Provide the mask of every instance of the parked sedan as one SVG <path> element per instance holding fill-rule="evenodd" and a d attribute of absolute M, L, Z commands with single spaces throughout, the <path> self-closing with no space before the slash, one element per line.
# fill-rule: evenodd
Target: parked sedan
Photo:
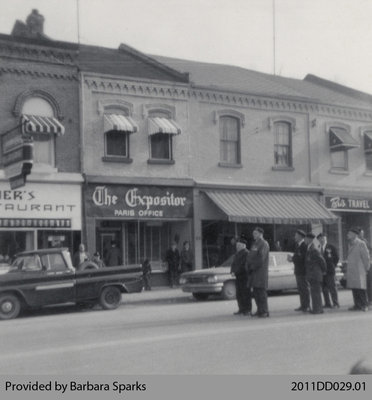
<path fill-rule="evenodd" d="M 185 292 L 192 293 L 195 299 L 200 300 L 204 300 L 213 294 L 219 294 L 226 300 L 234 299 L 236 295 L 235 282 L 235 277 L 230 272 L 233 255 L 220 266 L 206 269 L 198 270 L 181 274 L 180 281 L 181 288 Z M 271 252 L 269 258 L 269 283 L 268 290 L 273 292 L 277 291 L 296 290 L 297 288 L 294 272 L 294 267 L 293 263 L 287 261 L 288 252 Z M 338 270 L 336 276 L 338 282 L 343 274 Z"/>

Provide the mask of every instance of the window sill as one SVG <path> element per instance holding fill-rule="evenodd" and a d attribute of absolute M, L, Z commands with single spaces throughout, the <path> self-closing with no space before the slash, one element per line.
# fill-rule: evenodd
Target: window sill
<path fill-rule="evenodd" d="M 275 171 L 293 171 L 295 170 L 294 167 L 282 166 L 272 166 L 272 170 Z"/>
<path fill-rule="evenodd" d="M 364 172 L 364 176 L 372 177 L 372 170 L 370 171 L 366 171 Z"/>
<path fill-rule="evenodd" d="M 167 165 L 171 165 L 175 164 L 175 160 L 157 159 L 148 159 L 147 162 L 149 164 L 154 164 Z"/>
<path fill-rule="evenodd" d="M 133 160 L 132 158 L 116 156 L 104 156 L 103 158 L 102 156 L 102 161 L 107 162 L 121 163 L 125 163 L 128 164 L 133 162 Z"/>
<path fill-rule="evenodd" d="M 236 168 L 241 168 L 243 167 L 242 164 L 232 164 L 223 162 L 219 162 L 218 165 L 219 167 Z"/>
<path fill-rule="evenodd" d="M 31 170 L 31 173 L 48 174 L 57 173 L 58 171 L 58 169 L 57 168 L 47 164 L 39 163 L 34 163 Z"/>
<path fill-rule="evenodd" d="M 344 175 L 349 175 L 349 171 L 340 169 L 331 168 L 329 171 L 329 173 L 333 174 Z"/>

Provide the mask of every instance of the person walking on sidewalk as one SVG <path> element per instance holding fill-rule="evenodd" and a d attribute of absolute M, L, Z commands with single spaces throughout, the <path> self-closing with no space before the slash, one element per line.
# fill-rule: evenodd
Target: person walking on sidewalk
<path fill-rule="evenodd" d="M 353 299 L 354 305 L 348 310 L 354 311 L 359 310 L 364 311 L 368 311 L 368 305 L 366 289 L 367 287 L 367 273 L 370 268 L 370 259 L 368 250 L 365 242 L 358 238 L 359 230 L 355 228 L 353 228 L 348 231 L 347 235 L 349 242 L 346 277 L 348 288 L 352 289 Z"/>
<path fill-rule="evenodd" d="M 177 283 L 179 264 L 180 266 L 180 256 L 179 252 L 177 248 L 177 243 L 173 242 L 170 249 L 169 248 L 166 254 L 166 261 L 168 265 L 168 269 L 169 285 L 173 288 Z"/>
<path fill-rule="evenodd" d="M 320 251 L 322 255 L 326 262 L 326 273 L 323 277 L 323 284 L 322 291 L 323 289 L 324 307 L 326 308 L 330 308 L 334 307 L 339 308 L 338 295 L 335 276 L 337 264 L 339 260 L 339 256 L 336 248 L 331 244 L 327 243 L 327 236 L 323 233 L 316 235 L 320 245 Z M 332 298 L 332 304 L 330 303 Z"/>

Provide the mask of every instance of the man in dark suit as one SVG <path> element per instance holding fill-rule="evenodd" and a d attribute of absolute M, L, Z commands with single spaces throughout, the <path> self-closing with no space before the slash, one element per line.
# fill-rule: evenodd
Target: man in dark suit
<path fill-rule="evenodd" d="M 238 310 L 233 314 L 238 315 L 249 315 L 251 311 L 252 306 L 251 301 L 251 290 L 247 283 L 248 274 L 247 270 L 248 266 L 248 256 L 249 252 L 246 247 L 248 242 L 242 237 L 236 241 L 236 250 L 231 267 L 231 272 L 235 277 L 236 293 L 236 297 L 238 305 Z"/>
<path fill-rule="evenodd" d="M 330 308 L 334 307 L 339 308 L 338 295 L 336 285 L 335 275 L 336 271 L 337 264 L 339 260 L 339 256 L 336 248 L 331 244 L 327 243 L 327 238 L 324 233 L 320 233 L 317 237 L 320 245 L 320 250 L 321 254 L 325 260 L 327 269 L 325 274 L 323 278 L 323 286 L 324 308 Z M 332 299 L 333 306 L 332 307 L 330 296 Z"/>
<path fill-rule="evenodd" d="M 171 244 L 171 248 L 167 250 L 165 260 L 167 262 L 168 266 L 168 271 L 169 285 L 173 288 L 177 283 L 178 271 L 180 263 L 180 256 L 179 252 L 177 248 L 177 244 L 178 243 L 174 242 Z"/>
<path fill-rule="evenodd" d="M 307 249 L 305 261 L 306 274 L 306 278 L 310 285 L 310 290 L 312 305 L 311 314 L 319 314 L 323 313 L 322 299 L 321 297 L 323 277 L 326 273 L 326 263 L 324 259 L 318 250 L 315 246 L 313 242 L 315 235 L 312 233 L 308 233 L 305 238 L 305 242 L 307 245 Z"/>
<path fill-rule="evenodd" d="M 268 303 L 267 299 L 268 279 L 269 253 L 269 244 L 263 237 L 264 231 L 261 227 L 256 227 L 253 232 L 254 243 L 253 243 L 249 257 L 249 269 L 250 273 L 248 279 L 248 283 L 253 289 L 253 294 L 257 307 L 257 312 L 252 316 L 265 317 L 269 317 Z"/>
<path fill-rule="evenodd" d="M 300 229 L 295 232 L 295 240 L 296 244 L 295 251 L 293 256 L 289 255 L 287 260 L 294 263 L 294 273 L 295 275 L 300 298 L 300 307 L 295 309 L 295 311 L 300 311 L 305 312 L 309 311 L 310 305 L 310 297 L 309 284 L 306 278 L 305 257 L 306 259 L 307 246 L 304 240 L 306 233 Z"/>

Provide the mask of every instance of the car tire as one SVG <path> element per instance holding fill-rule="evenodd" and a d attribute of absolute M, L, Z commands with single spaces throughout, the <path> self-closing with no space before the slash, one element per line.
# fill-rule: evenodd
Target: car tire
<path fill-rule="evenodd" d="M 119 288 L 115 286 L 106 286 L 102 291 L 99 300 L 99 302 L 102 308 L 106 310 L 111 310 L 115 309 L 120 305 L 121 301 L 121 292 Z"/>
<path fill-rule="evenodd" d="M 12 294 L 4 294 L 0 296 L 0 319 L 3 320 L 7 320 L 16 318 L 19 314 L 21 310 L 21 303 L 18 297 Z"/>
<path fill-rule="evenodd" d="M 231 300 L 236 299 L 236 289 L 235 282 L 231 280 L 230 281 L 226 281 L 223 286 L 221 294 L 223 299 L 227 300 Z"/>
<path fill-rule="evenodd" d="M 209 295 L 210 294 L 205 293 L 201 293 L 193 292 L 192 294 L 195 299 L 199 301 L 206 300 L 208 299 Z"/>

